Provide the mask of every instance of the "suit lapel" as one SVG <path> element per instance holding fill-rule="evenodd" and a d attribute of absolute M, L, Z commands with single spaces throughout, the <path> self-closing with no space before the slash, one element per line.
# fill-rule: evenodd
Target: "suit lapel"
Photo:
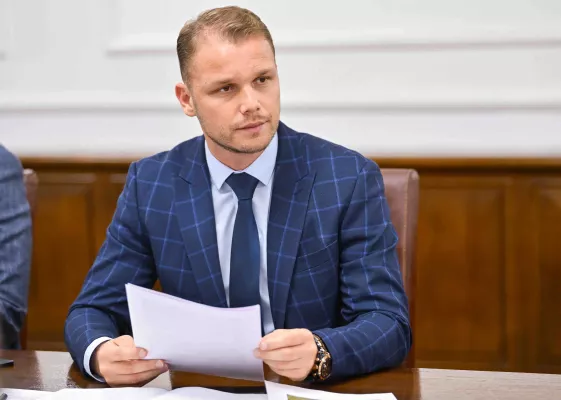
<path fill-rule="evenodd" d="M 197 286 L 204 304 L 217 307 L 227 307 L 226 299 L 220 266 L 218 252 L 214 210 L 213 206 L 210 176 L 204 154 L 204 138 L 200 137 L 186 151 L 181 161 L 184 165 L 179 175 L 175 181 L 175 197 L 174 201 L 175 213 L 179 221 L 180 230 Z"/>
<path fill-rule="evenodd" d="M 271 307 L 275 328 L 284 328 L 286 308 L 292 275 L 313 182 L 315 177 L 315 173 L 309 173 L 297 132 L 291 132 L 286 126 L 280 123 L 278 133 L 279 145 L 272 192 L 267 238 L 267 264 L 268 284 L 271 303 Z"/>

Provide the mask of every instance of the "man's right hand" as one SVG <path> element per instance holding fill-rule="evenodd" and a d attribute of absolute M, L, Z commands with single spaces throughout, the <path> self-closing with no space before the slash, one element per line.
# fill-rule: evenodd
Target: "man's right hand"
<path fill-rule="evenodd" d="M 92 363 L 93 371 L 104 379 L 109 386 L 135 386 L 144 384 L 153 379 L 162 373 L 167 371 L 167 366 L 163 360 L 144 360 L 147 354 L 146 350 L 141 348 L 136 347 L 132 337 L 127 335 L 103 343 L 98 347 L 94 353 Z"/>

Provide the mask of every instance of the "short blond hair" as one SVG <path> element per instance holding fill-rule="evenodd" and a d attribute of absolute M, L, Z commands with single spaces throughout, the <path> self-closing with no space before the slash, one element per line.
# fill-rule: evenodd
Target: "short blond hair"
<path fill-rule="evenodd" d="M 177 39 L 177 53 L 180 66 L 181 75 L 184 82 L 188 82 L 188 70 L 190 62 L 196 50 L 197 39 L 201 33 L 205 32 L 218 34 L 221 37 L 234 43 L 247 38 L 257 36 L 261 36 L 268 41 L 275 55 L 275 49 L 271 35 L 267 27 L 258 16 L 249 10 L 235 6 L 228 6 L 226 7 L 216 8 L 205 11 L 198 15 L 196 19 L 188 21 L 183 27 L 180 32 Z"/>

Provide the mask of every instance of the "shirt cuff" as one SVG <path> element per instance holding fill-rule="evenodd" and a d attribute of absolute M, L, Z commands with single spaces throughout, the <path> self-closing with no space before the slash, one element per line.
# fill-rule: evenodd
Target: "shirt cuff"
<path fill-rule="evenodd" d="M 84 355 L 84 368 L 88 375 L 89 375 L 95 379 L 100 382 L 105 382 L 103 378 L 92 373 L 90 366 L 91 357 L 94 352 L 98 346 L 107 341 L 112 340 L 112 338 L 108 337 L 100 337 L 92 342 L 88 347 Z"/>

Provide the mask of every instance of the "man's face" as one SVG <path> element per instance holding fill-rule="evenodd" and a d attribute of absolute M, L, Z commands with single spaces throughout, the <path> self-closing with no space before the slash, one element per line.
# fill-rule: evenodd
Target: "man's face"
<path fill-rule="evenodd" d="M 176 93 L 187 115 L 197 116 L 206 137 L 222 148 L 232 153 L 243 153 L 247 154 L 258 153 L 264 150 L 270 142 L 278 127 L 280 110 L 280 92 L 278 75 L 274 55 L 270 45 L 263 37 L 258 36 L 245 39 L 237 43 L 233 43 L 211 34 L 198 38 L 197 49 L 189 68 L 189 85 L 180 90 L 176 88 Z"/>

